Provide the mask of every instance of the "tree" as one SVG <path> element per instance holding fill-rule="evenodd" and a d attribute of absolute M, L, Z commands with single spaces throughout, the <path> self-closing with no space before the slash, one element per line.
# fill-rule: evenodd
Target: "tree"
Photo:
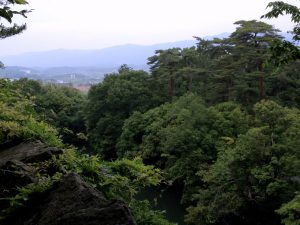
<path fill-rule="evenodd" d="M 119 74 L 126 73 L 127 73 L 133 70 L 133 69 L 126 64 L 123 64 L 119 67 L 118 72 Z"/>
<path fill-rule="evenodd" d="M 87 125 L 89 139 L 96 152 L 101 154 L 106 159 L 111 159 L 116 157 L 115 146 L 121 132 L 124 120 L 128 118 L 134 111 L 139 111 L 143 112 L 160 103 L 161 99 L 155 96 L 155 91 L 153 91 L 153 86 L 152 79 L 147 73 L 143 71 L 125 70 L 121 68 L 119 69 L 123 73 L 107 75 L 102 83 L 92 86 L 88 94 L 88 102 L 85 110 Z"/>
<path fill-rule="evenodd" d="M 143 113 L 136 112 L 124 122 L 122 133 L 118 142 L 118 153 L 120 157 L 132 157 L 141 156 L 146 163 L 153 164 L 163 169 L 168 179 L 183 184 L 184 188 L 183 197 L 184 202 L 190 204 L 193 195 L 199 188 L 202 181 L 195 174 L 200 171 L 205 171 L 210 164 L 216 159 L 217 153 L 216 149 L 223 137 L 229 142 L 235 139 L 237 135 L 246 132 L 248 120 L 247 117 L 237 104 L 231 103 L 224 103 L 214 107 L 207 108 L 200 97 L 192 93 L 189 93 L 181 97 L 171 103 L 167 103 Z"/>
<path fill-rule="evenodd" d="M 11 9 L 11 5 L 25 5 L 29 3 L 25 0 L 0 0 L 0 39 L 3 39 L 20 33 L 26 29 L 26 24 L 19 25 L 15 24 L 11 26 L 5 26 L 1 21 L 1 19 L 11 24 L 13 21 L 13 17 L 16 15 L 20 15 L 26 18 L 26 15 L 31 11 L 25 9 L 17 11 Z M 0 68 L 4 66 L 0 61 Z"/>
<path fill-rule="evenodd" d="M 161 78 L 167 79 L 169 84 L 168 87 L 168 92 L 170 97 L 173 97 L 175 94 L 175 73 L 179 66 L 181 62 L 182 57 L 180 48 L 171 48 L 173 49 L 161 50 L 156 50 L 154 56 L 148 58 L 148 64 L 152 66 L 151 67 L 152 73 L 156 74 L 159 73 L 161 77 Z"/>
<path fill-rule="evenodd" d="M 253 20 L 251 21 L 238 21 L 234 23 L 238 26 L 235 32 L 232 33 L 229 39 L 229 43 L 235 45 L 235 54 L 238 54 L 240 58 L 240 62 L 238 66 L 247 73 L 251 73 L 253 77 L 258 77 L 259 95 L 260 100 L 265 98 L 265 76 L 266 74 L 263 67 L 264 63 L 268 57 L 268 50 L 273 40 L 280 40 L 281 37 L 277 34 L 279 30 L 273 28 L 273 26 L 260 21 Z"/>
<path fill-rule="evenodd" d="M 16 11 L 11 9 L 11 5 L 25 5 L 29 3 L 25 0 L 1 0 L 0 3 L 0 20 L 1 18 L 3 19 L 10 23 L 14 22 L 13 21 L 13 17 L 16 15 L 20 15 L 26 18 L 26 14 L 27 14 L 31 11 L 29 10 L 23 9 L 25 10 Z M 15 24 L 12 26 L 8 27 L 1 23 L 0 26 L 0 39 L 3 39 L 20 33 L 26 29 L 26 24 L 19 25 Z"/>
<path fill-rule="evenodd" d="M 300 107 L 300 60 L 295 60 L 297 61 L 292 61 L 286 64 L 281 66 L 274 72 L 266 79 L 267 93 L 270 99 L 275 100 L 283 105 L 291 107 Z"/>
<path fill-rule="evenodd" d="M 296 6 L 286 3 L 282 1 L 276 1 L 274 2 L 270 2 L 267 6 L 267 8 L 272 8 L 269 12 L 262 16 L 262 18 L 277 18 L 282 15 L 286 14 L 291 16 L 291 20 L 295 25 L 292 32 L 294 42 L 300 40 L 300 9 Z M 300 47 L 291 42 L 276 40 L 271 48 L 272 55 L 273 53 L 272 59 L 276 65 L 286 64 L 290 61 L 297 60 L 295 59 L 300 59 Z"/>
<path fill-rule="evenodd" d="M 197 224 L 215 224 L 222 221 L 228 224 L 280 224 L 280 218 L 276 210 L 280 208 L 279 213 L 292 219 L 297 219 L 297 211 L 292 211 L 293 207 L 297 210 L 296 203 L 296 192 L 300 187 L 298 177 L 300 170 L 299 164 L 300 156 L 298 144 L 300 144 L 298 136 L 300 129 L 300 121 L 299 110 L 284 108 L 271 101 L 262 101 L 254 106 L 253 110 L 255 114 L 253 121 L 255 121 L 245 134 L 239 134 L 234 143 L 228 143 L 226 147 L 219 146 L 217 160 L 212 164 L 207 172 L 198 173 L 205 183 L 198 191 L 198 194 L 194 194 L 194 200 L 198 200 L 194 206 L 188 208 L 188 221 Z M 290 204 L 281 206 L 295 198 Z"/>
<path fill-rule="evenodd" d="M 32 100 L 29 94 L 24 94 L 20 89 L 16 83 L 12 82 L 2 79 L 0 79 L 0 146 L 1 150 L 4 146 L 14 145 L 19 142 L 31 140 L 39 140 L 50 146 L 61 146 L 62 142 L 57 136 L 57 131 L 44 122 L 40 121 L 34 109 L 34 105 Z"/>

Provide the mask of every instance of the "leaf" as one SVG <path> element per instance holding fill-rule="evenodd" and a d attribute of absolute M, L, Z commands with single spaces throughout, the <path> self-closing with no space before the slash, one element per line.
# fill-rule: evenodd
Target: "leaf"
<path fill-rule="evenodd" d="M 9 9 L 10 8 L 5 7 L 3 8 L 1 8 L 0 11 L 0 17 L 2 17 L 7 20 L 7 21 L 11 23 L 12 21 L 13 14 L 12 13 Z"/>
<path fill-rule="evenodd" d="M 15 3 L 18 4 L 27 4 L 29 3 L 25 0 L 15 0 Z"/>

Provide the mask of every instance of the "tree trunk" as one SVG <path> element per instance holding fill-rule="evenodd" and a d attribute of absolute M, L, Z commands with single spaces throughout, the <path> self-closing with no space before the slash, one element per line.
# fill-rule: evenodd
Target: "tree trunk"
<path fill-rule="evenodd" d="M 259 88 L 260 100 L 265 99 L 265 85 L 264 76 L 262 70 L 263 70 L 262 66 L 263 62 L 260 60 L 258 60 L 257 63 L 257 71 L 261 72 L 260 73 L 259 78 Z"/>
<path fill-rule="evenodd" d="M 169 80 L 169 96 L 172 97 L 174 96 L 175 82 L 173 77 L 172 76 Z"/>
<path fill-rule="evenodd" d="M 189 78 L 188 91 L 191 92 L 192 92 L 192 82 L 193 78 L 191 74 Z"/>
<path fill-rule="evenodd" d="M 265 99 L 265 87 L 264 76 L 261 74 L 259 77 L 259 88 L 260 96 L 260 100 Z"/>

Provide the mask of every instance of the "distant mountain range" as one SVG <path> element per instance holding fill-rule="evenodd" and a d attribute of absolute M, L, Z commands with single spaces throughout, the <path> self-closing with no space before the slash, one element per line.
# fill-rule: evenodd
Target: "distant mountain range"
<path fill-rule="evenodd" d="M 3 57 L 0 60 L 4 63 L 6 67 L 4 70 L 0 70 L 0 77 L 16 78 L 27 77 L 34 79 L 58 79 L 65 76 L 64 81 L 69 81 L 75 74 L 81 82 L 83 79 L 94 82 L 94 79 L 101 80 L 105 74 L 106 74 L 116 71 L 121 64 L 126 64 L 135 69 L 148 70 L 147 58 L 155 54 L 155 50 L 162 49 L 162 50 L 176 47 L 183 48 L 190 47 L 196 45 L 197 40 L 187 40 L 185 41 L 181 41 L 169 43 L 164 43 L 152 45 L 138 45 L 130 44 L 110 47 L 98 50 L 68 50 L 62 49 L 50 51 L 26 53 Z M 229 33 L 223 33 L 218 35 L 202 37 L 205 39 L 210 40 L 214 38 L 224 38 L 229 36 Z M 286 40 L 291 40 L 292 34 L 282 33 Z"/>
<path fill-rule="evenodd" d="M 196 44 L 196 40 L 187 40 L 185 41 L 181 41 L 169 43 L 164 43 L 152 45 L 138 45 L 130 44 L 110 47 L 98 50 L 70 50 L 62 49 L 50 51 L 38 52 L 25 53 L 17 55 L 7 56 L 0 59 L 6 66 L 17 66 L 33 68 L 36 67 L 42 68 L 65 67 L 86 67 L 109 68 L 117 68 L 123 64 L 127 64 L 135 69 L 147 69 L 147 58 L 155 54 L 155 50 L 172 48 L 177 47 L 182 48 L 191 47 Z M 227 37 L 229 33 L 223 33 L 218 35 L 203 37 L 206 39 L 211 39 L 215 37 L 222 38 Z"/>

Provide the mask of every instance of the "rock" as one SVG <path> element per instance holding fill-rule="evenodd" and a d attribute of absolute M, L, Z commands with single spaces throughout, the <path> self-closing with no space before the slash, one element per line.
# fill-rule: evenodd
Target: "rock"
<path fill-rule="evenodd" d="M 56 155 L 61 154 L 64 152 L 62 150 L 52 147 L 48 147 L 44 144 L 39 141 L 34 141 L 36 142 L 32 142 L 22 143 L 18 145 L 4 150 L 0 150 L 0 168 L 4 165 L 9 161 L 18 161 L 26 163 L 40 162 L 48 160 L 52 158 L 52 155 Z"/>
<path fill-rule="evenodd" d="M 1 167 L 0 172 L 0 190 L 7 189 L 13 189 L 13 188 L 22 186 L 29 183 L 35 182 L 37 181 L 36 177 L 36 173 L 37 173 L 35 168 L 27 165 L 19 161 L 8 161 L 6 164 Z"/>
<path fill-rule="evenodd" d="M 131 225 L 135 223 L 126 204 L 123 202 L 115 200 L 107 200 L 102 193 L 84 182 L 80 176 L 74 173 L 63 176 L 60 182 L 55 183 L 51 189 L 44 192 L 31 195 L 25 205 L 19 208 L 4 220 L 0 220 L 0 225 Z M 0 211 L 9 208 L 9 202 L 5 199 L 17 195 L 16 189 L 26 185 L 37 181 L 38 175 L 42 171 L 45 176 L 52 175 L 55 173 L 57 168 L 53 166 L 51 160 L 53 155 L 61 154 L 63 151 L 56 148 L 48 147 L 39 141 L 33 142 L 22 143 L 16 146 L 0 150 Z"/>
<path fill-rule="evenodd" d="M 52 159 L 52 155 L 56 154 L 55 155 L 63 153 L 63 151 L 52 147 L 48 147 L 44 144 L 39 141 L 31 142 L 22 143 L 16 146 L 5 149 L 0 149 L 0 211 L 7 207 L 9 203 L 5 199 L 17 195 L 17 188 L 37 181 L 37 169 L 30 163 L 36 163 L 40 165 L 47 160 Z M 47 168 L 50 170 L 51 168 Z"/>
<path fill-rule="evenodd" d="M 61 181 L 54 185 L 54 187 L 47 193 L 47 197 L 43 199 L 41 198 L 37 198 L 32 202 L 30 203 L 30 207 L 23 209 L 18 212 L 18 216 L 12 216 L 11 218 L 0 224 L 5 225 L 13 224 L 16 225 L 82 225 L 131 225 L 135 224 L 128 208 L 123 202 L 115 200 L 107 200 L 103 195 L 103 194 L 84 182 L 81 177 L 76 174 L 72 173 L 63 177 Z"/>

